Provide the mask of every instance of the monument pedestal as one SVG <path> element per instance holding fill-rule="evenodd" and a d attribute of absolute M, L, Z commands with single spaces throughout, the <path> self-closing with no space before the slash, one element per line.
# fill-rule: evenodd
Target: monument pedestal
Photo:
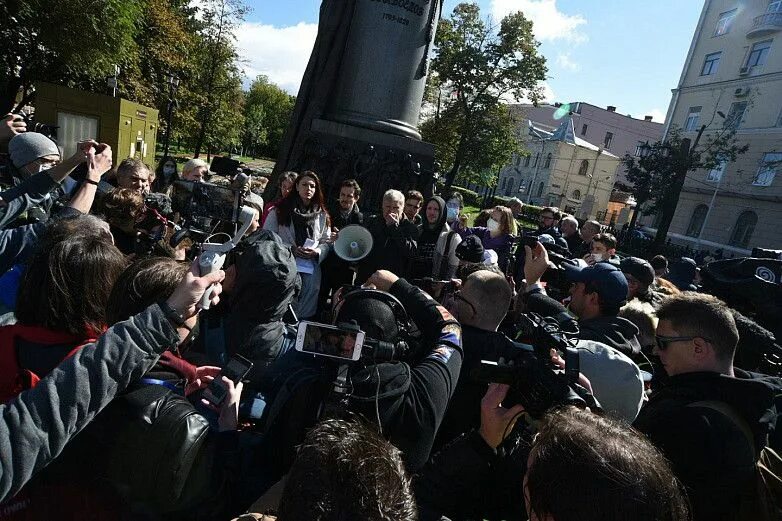
<path fill-rule="evenodd" d="M 434 145 L 415 139 L 322 119 L 316 119 L 312 121 L 309 138 L 305 144 L 301 170 L 313 170 L 322 178 L 326 194 L 330 197 L 338 197 L 339 185 L 346 179 L 356 179 L 362 189 L 360 207 L 370 213 L 379 212 L 383 193 L 391 188 L 403 191 L 414 189 L 421 191 L 427 196 L 431 195 L 434 183 Z"/>

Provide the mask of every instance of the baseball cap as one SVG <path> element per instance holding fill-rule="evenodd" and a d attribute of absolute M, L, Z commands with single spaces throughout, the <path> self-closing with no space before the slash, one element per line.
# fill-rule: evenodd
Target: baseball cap
<path fill-rule="evenodd" d="M 620 305 L 627 300 L 628 288 L 627 280 L 621 270 L 616 266 L 608 262 L 598 262 L 592 266 L 582 267 L 567 263 L 563 263 L 566 279 L 572 282 L 578 282 L 589 283 L 596 288 L 601 300 L 606 304 L 613 304 Z"/>
<path fill-rule="evenodd" d="M 655 277 L 655 272 L 650 263 L 643 259 L 636 257 L 628 257 L 621 260 L 620 265 L 621 272 L 627 273 L 632 276 L 643 284 L 647 286 L 651 285 L 654 281 Z"/>

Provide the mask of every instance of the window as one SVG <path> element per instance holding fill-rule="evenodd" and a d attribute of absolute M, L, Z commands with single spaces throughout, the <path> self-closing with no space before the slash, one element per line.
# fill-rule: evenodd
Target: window
<path fill-rule="evenodd" d="M 530 162 L 530 157 L 528 154 L 525 158 L 524 162 L 524 166 L 527 167 L 529 166 Z"/>
<path fill-rule="evenodd" d="M 506 188 L 506 195 L 509 196 L 510 196 L 514 185 L 514 179 L 512 178 L 508 178 L 508 184 Z"/>
<path fill-rule="evenodd" d="M 58 142 L 63 144 L 63 157 L 69 157 L 76 153 L 76 146 L 77 142 L 89 139 L 97 140 L 100 136 L 98 134 L 99 122 L 98 118 L 90 117 L 64 112 L 58 112 L 57 116 L 58 134 Z M 143 146 L 141 146 L 129 154 L 132 155 L 137 151 L 141 155 Z"/>
<path fill-rule="evenodd" d="M 776 173 L 782 163 L 782 153 L 778 152 L 772 152 L 770 153 L 765 153 L 761 164 L 753 182 L 753 186 L 770 186 L 773 182 Z"/>
<path fill-rule="evenodd" d="M 613 133 L 607 131 L 604 140 L 604 148 L 606 149 L 610 149 L 613 137 Z"/>
<path fill-rule="evenodd" d="M 579 201 L 581 200 L 581 194 L 580 190 L 574 190 L 572 193 L 572 199 Z"/>
<path fill-rule="evenodd" d="M 581 162 L 578 173 L 579 175 L 586 176 L 588 172 L 589 164 L 588 160 L 585 159 L 581 161 Z"/>
<path fill-rule="evenodd" d="M 737 129 L 741 126 L 740 125 L 747 107 L 747 101 L 741 102 L 734 102 L 731 106 L 728 114 L 724 122 L 724 128 Z"/>
<path fill-rule="evenodd" d="M 716 167 L 712 169 L 708 172 L 706 177 L 706 181 L 719 182 L 726 168 L 727 161 L 722 160 Z"/>
<path fill-rule="evenodd" d="M 729 243 L 734 246 L 745 248 L 748 246 L 758 220 L 757 215 L 752 210 L 747 210 L 740 214 L 737 220 L 732 234 Z"/>
<path fill-rule="evenodd" d="M 716 27 L 715 32 L 713 36 L 719 36 L 725 34 L 727 34 L 730 30 L 736 15 L 738 9 L 734 9 L 729 11 L 721 13 L 718 20 Z"/>
<path fill-rule="evenodd" d="M 721 52 L 714 52 L 706 55 L 702 69 L 701 76 L 705 76 L 715 74 L 717 71 L 721 55 Z"/>
<path fill-rule="evenodd" d="M 638 142 L 638 144 L 636 146 L 634 156 L 637 157 L 641 157 L 642 146 L 643 147 L 648 143 L 644 142 Z"/>
<path fill-rule="evenodd" d="M 698 237 L 704 224 L 706 216 L 708 212 L 708 207 L 704 204 L 700 204 L 694 209 L 685 235 L 692 237 Z"/>
<path fill-rule="evenodd" d="M 759 67 L 763 66 L 765 63 L 771 47 L 771 40 L 766 40 L 768 41 L 758 42 L 753 45 L 748 58 L 746 66 L 749 68 L 758 66 Z"/>
<path fill-rule="evenodd" d="M 538 186 L 537 194 L 536 197 L 541 197 L 544 187 L 544 182 L 540 182 Z"/>
<path fill-rule="evenodd" d="M 587 124 L 583 124 L 582 126 L 581 133 L 582 136 L 585 136 L 587 132 L 588 126 Z"/>
<path fill-rule="evenodd" d="M 698 124 L 699 120 L 699 116 L 702 108 L 701 106 L 697 106 L 693 107 L 690 107 L 686 121 L 684 127 L 684 131 L 693 131 L 697 129 Z"/>
<path fill-rule="evenodd" d="M 781 12 L 782 12 L 782 0 L 771 0 L 769 3 L 767 10 L 768 13 Z"/>
<path fill-rule="evenodd" d="M 552 153 L 548 153 L 543 167 L 547 169 L 550 168 L 552 159 Z"/>
<path fill-rule="evenodd" d="M 507 184 L 507 182 L 508 178 L 504 178 L 501 185 L 500 189 L 503 190 L 504 190 Z"/>

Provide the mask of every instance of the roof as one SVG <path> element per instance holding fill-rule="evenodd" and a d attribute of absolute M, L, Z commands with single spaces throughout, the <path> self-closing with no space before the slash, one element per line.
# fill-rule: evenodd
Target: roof
<path fill-rule="evenodd" d="M 572 117 L 567 115 L 562 121 L 557 129 L 552 132 L 546 130 L 544 125 L 528 120 L 529 134 L 538 139 L 549 141 L 559 141 L 578 146 L 595 151 L 600 151 L 603 156 L 619 158 L 617 156 L 609 152 L 598 146 L 576 136 L 574 131 Z"/>

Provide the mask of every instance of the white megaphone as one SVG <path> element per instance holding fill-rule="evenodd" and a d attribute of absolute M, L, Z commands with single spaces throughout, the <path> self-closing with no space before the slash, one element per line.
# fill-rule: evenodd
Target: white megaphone
<path fill-rule="evenodd" d="M 338 238 L 334 244 L 334 250 L 338 257 L 349 262 L 355 262 L 361 260 L 369 254 L 373 246 L 373 239 L 371 233 L 365 228 L 359 225 L 349 225 L 338 232 Z"/>

